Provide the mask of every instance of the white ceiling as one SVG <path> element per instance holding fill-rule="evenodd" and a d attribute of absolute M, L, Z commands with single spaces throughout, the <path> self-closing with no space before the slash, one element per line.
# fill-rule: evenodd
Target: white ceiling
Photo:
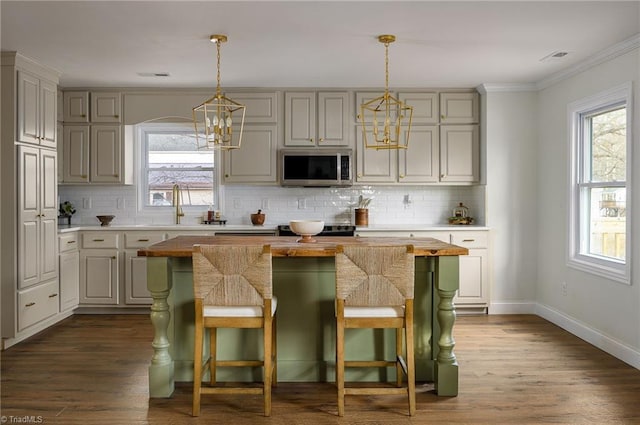
<path fill-rule="evenodd" d="M 394 33 L 398 40 L 389 47 L 390 87 L 474 87 L 482 83 L 521 84 L 538 82 L 640 32 L 640 1 L 561 1 L 539 2 L 513 1 L 483 2 L 377 1 L 373 2 L 299 1 L 278 2 L 262 1 L 201 1 L 83 1 L 79 2 L 2 0 L 0 4 L 2 50 L 19 52 L 61 72 L 60 86 L 65 87 L 209 87 L 215 85 L 215 46 L 208 41 L 210 33 L 228 34 L 229 40 L 222 48 L 222 87 L 384 87 L 384 46 L 377 41 L 377 34 Z M 564 59 L 541 62 L 542 58 L 556 51 L 570 52 Z M 169 78 L 140 77 L 138 73 L 169 72 Z"/>

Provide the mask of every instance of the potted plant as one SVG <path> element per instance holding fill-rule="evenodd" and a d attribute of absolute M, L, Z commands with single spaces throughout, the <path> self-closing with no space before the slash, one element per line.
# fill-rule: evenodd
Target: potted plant
<path fill-rule="evenodd" d="M 68 201 L 64 201 L 66 202 L 61 203 L 59 209 L 59 214 L 58 218 L 61 219 L 65 219 L 66 217 L 67 224 L 70 225 L 71 218 L 73 214 L 75 214 L 76 210 L 74 206 Z"/>

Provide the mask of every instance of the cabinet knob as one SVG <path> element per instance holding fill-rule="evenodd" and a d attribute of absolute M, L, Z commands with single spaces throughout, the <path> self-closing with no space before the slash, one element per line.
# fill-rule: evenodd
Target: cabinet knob
<path fill-rule="evenodd" d="M 72 241 L 67 241 L 67 244 L 73 244 L 77 242 L 74 240 L 70 240 Z"/>
<path fill-rule="evenodd" d="M 441 119 L 445 119 L 446 118 L 445 115 L 441 115 Z"/>
<path fill-rule="evenodd" d="M 320 142 L 324 142 L 324 138 L 320 138 L 319 141 Z"/>
<path fill-rule="evenodd" d="M 414 233 L 413 235 L 412 233 L 408 236 L 413 237 L 414 237 Z"/>
<path fill-rule="evenodd" d="M 358 173 L 357 176 L 358 178 L 362 178 L 362 174 L 360 173 Z"/>
<path fill-rule="evenodd" d="M 45 218 L 47 216 L 44 214 L 40 214 L 41 219 L 42 218 Z"/>
<path fill-rule="evenodd" d="M 114 115 L 114 118 L 119 118 L 119 115 L 115 114 L 117 115 Z"/>
<path fill-rule="evenodd" d="M 405 175 L 404 174 L 400 174 L 399 177 L 400 178 L 405 178 Z"/>
<path fill-rule="evenodd" d="M 150 240 L 148 239 L 138 239 L 138 242 L 147 242 Z"/>
<path fill-rule="evenodd" d="M 84 179 L 88 178 L 87 177 L 87 175 L 81 175 L 80 177 Z"/>
<path fill-rule="evenodd" d="M 310 137 L 309 142 L 313 143 L 314 139 L 312 137 L 311 139 Z"/>
<path fill-rule="evenodd" d="M 116 256 L 112 256 L 111 259 L 116 260 L 117 257 Z"/>
<path fill-rule="evenodd" d="M 58 296 L 58 294 L 56 293 L 52 294 L 51 295 L 50 293 L 49 298 L 54 298 Z"/>
<path fill-rule="evenodd" d="M 25 307 L 30 307 L 35 305 L 37 303 L 33 302 L 31 302 L 27 304 L 26 303 Z"/>
<path fill-rule="evenodd" d="M 444 178 L 445 176 L 446 175 L 442 174 L 441 173 L 440 178 Z"/>
<path fill-rule="evenodd" d="M 81 117 L 84 118 L 86 117 L 86 114 L 81 114 Z"/>
<path fill-rule="evenodd" d="M 114 174 L 114 177 L 118 178 L 119 176 L 119 174 Z"/>
<path fill-rule="evenodd" d="M 225 174 L 225 178 L 229 178 L 229 174 Z"/>

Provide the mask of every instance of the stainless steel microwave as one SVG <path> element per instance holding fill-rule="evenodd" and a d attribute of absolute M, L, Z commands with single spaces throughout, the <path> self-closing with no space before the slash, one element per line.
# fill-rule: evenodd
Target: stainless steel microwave
<path fill-rule="evenodd" d="M 279 153 L 280 175 L 280 182 L 282 186 L 325 187 L 344 187 L 353 185 L 353 153 L 351 149 L 281 149 Z"/>

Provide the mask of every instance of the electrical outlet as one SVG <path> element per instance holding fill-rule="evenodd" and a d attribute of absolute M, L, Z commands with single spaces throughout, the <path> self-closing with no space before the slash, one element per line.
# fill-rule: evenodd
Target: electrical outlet
<path fill-rule="evenodd" d="M 117 201 L 117 209 L 124 209 L 125 207 L 125 199 L 123 198 L 118 198 Z"/>
<path fill-rule="evenodd" d="M 298 209 L 306 209 L 306 200 L 307 199 L 302 198 L 298 199 Z"/>
<path fill-rule="evenodd" d="M 269 199 L 265 198 L 263 198 L 262 201 L 262 210 L 268 210 L 269 208 Z"/>
<path fill-rule="evenodd" d="M 233 208 L 236 209 L 240 209 L 241 207 L 241 200 L 238 198 L 234 198 L 233 201 Z"/>
<path fill-rule="evenodd" d="M 92 205 L 91 198 L 83 198 L 83 208 L 86 209 L 91 209 L 91 203 Z"/>
<path fill-rule="evenodd" d="M 567 283 L 565 282 L 561 282 L 561 292 L 562 296 L 567 296 L 568 291 L 567 287 Z"/>

